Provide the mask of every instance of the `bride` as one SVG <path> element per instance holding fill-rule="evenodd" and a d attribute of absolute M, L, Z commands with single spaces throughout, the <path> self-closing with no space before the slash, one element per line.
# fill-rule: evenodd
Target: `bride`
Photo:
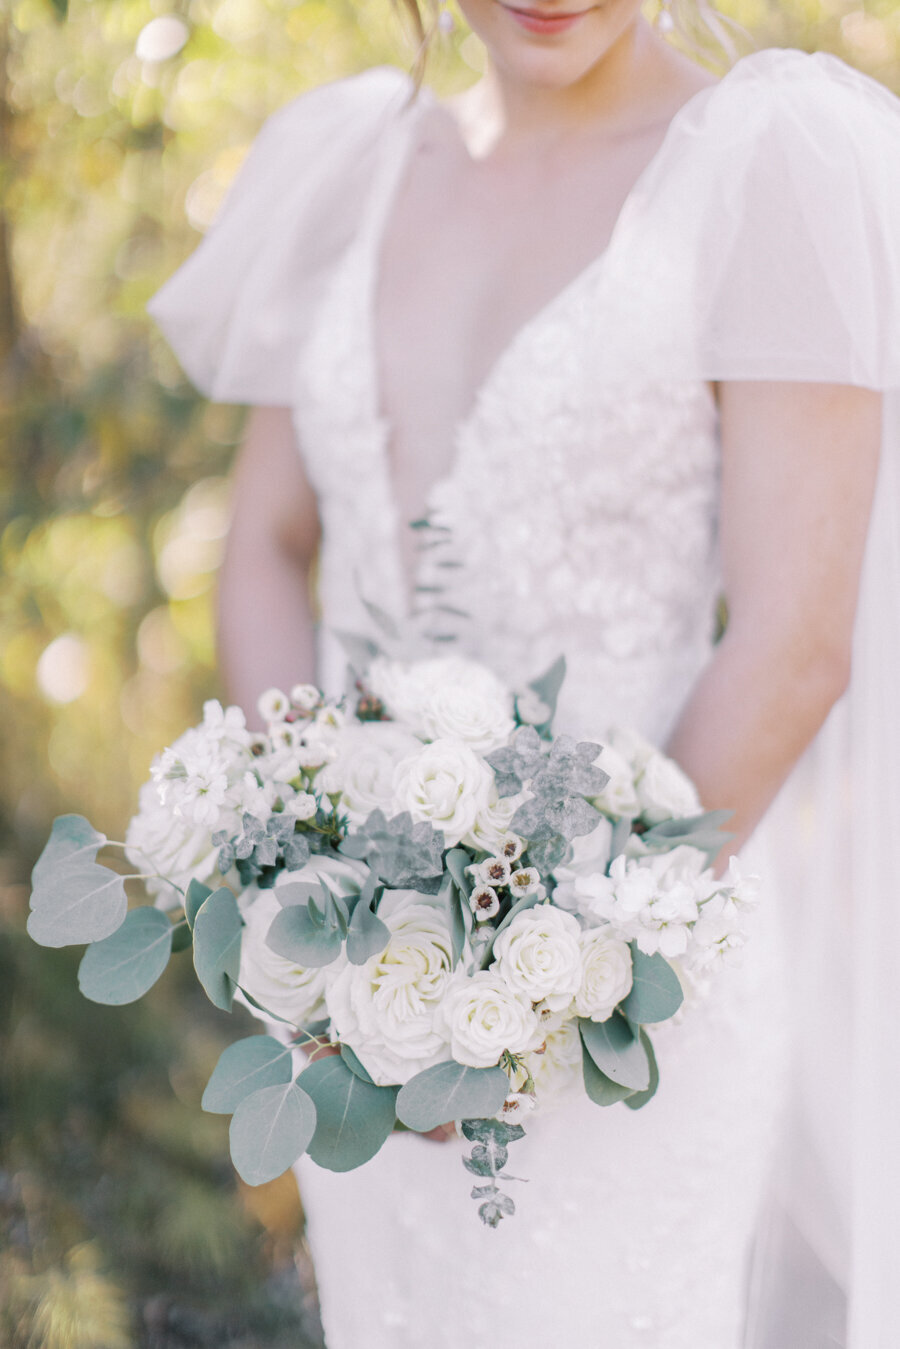
<path fill-rule="evenodd" d="M 444 105 L 400 71 L 382 67 L 293 101 L 266 123 L 209 238 L 150 304 L 191 378 L 210 397 L 253 405 L 235 475 L 235 511 L 220 590 L 220 648 L 230 694 L 250 708 L 263 687 L 311 678 L 339 690 L 344 673 L 335 629 L 367 630 L 366 598 L 435 639 L 452 640 L 518 682 L 564 653 L 569 667 L 556 726 L 599 740 L 611 723 L 631 724 L 665 745 L 695 780 L 706 806 L 732 808 L 735 845 L 768 882 L 747 956 L 680 1025 L 657 1036 L 663 1086 L 644 1111 L 598 1110 L 577 1093 L 527 1127 L 517 1219 L 492 1232 L 473 1222 L 460 1170 L 460 1141 L 397 1135 L 365 1169 L 336 1177 L 303 1158 L 298 1167 L 329 1349 L 550 1349 L 897 1349 L 900 1307 L 892 1264 L 900 1244 L 897 847 L 900 512 L 893 390 L 900 380 L 900 108 L 889 94 L 831 57 L 772 50 L 742 58 L 717 84 L 641 17 L 639 0 L 460 0 L 466 20 L 488 49 L 489 73 L 462 97 Z M 435 22 L 405 0 L 416 23 Z"/>

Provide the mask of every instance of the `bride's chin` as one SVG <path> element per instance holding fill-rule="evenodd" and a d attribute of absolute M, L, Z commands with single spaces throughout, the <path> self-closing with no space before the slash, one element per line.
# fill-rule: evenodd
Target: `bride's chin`
<path fill-rule="evenodd" d="M 491 64 L 500 72 L 536 89 L 564 89 L 576 85 L 600 64 L 632 24 L 640 21 L 640 11 L 634 0 L 600 0 L 592 5 L 576 0 L 551 6 L 543 0 L 517 0 L 514 5 L 507 0 L 476 0 L 469 21 L 486 46 Z M 520 26 L 511 10 L 539 10 L 551 14 L 554 8 L 559 12 L 583 12 L 584 16 L 571 29 L 549 34 L 532 33 Z"/>

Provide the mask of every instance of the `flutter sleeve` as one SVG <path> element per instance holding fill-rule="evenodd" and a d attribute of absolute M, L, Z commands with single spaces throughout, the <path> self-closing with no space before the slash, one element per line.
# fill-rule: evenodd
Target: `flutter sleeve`
<path fill-rule="evenodd" d="M 253 144 L 212 227 L 188 259 L 152 298 L 148 307 L 194 385 L 207 397 L 220 402 L 290 405 L 296 361 L 312 313 L 338 257 L 351 240 L 380 153 L 409 100 L 410 79 L 398 69 L 380 67 L 302 95 L 268 118 Z"/>

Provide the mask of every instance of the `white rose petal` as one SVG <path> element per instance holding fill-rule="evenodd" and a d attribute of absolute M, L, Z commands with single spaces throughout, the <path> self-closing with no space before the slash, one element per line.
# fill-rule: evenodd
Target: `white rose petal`
<path fill-rule="evenodd" d="M 600 927 L 581 933 L 582 962 L 581 983 L 575 997 L 575 1007 L 578 1015 L 599 1022 L 607 1020 L 617 1005 L 631 990 L 633 979 L 631 951 L 627 943 L 615 936 L 610 927 Z"/>
<path fill-rule="evenodd" d="M 446 847 L 454 847 L 473 827 L 478 811 L 486 807 L 493 781 L 490 769 L 467 745 L 455 740 L 435 740 L 399 763 L 394 774 L 394 813 L 409 811 L 415 821 L 428 821 L 437 830 L 443 831 Z"/>
<path fill-rule="evenodd" d="M 515 992 L 496 971 L 479 971 L 470 977 L 459 976 L 445 996 L 441 1009 L 441 1019 L 449 1039 L 452 1057 L 459 1063 L 474 1067 L 489 1067 L 497 1064 L 505 1050 L 518 1054 L 537 1047 L 543 1040 L 543 1032 L 528 1000 Z"/>
<path fill-rule="evenodd" d="M 580 984 L 581 974 L 580 926 L 572 915 L 549 904 L 540 904 L 517 915 L 495 940 L 493 951 L 495 962 L 493 967 L 510 986 L 533 1003 L 542 1002 L 552 1011 L 558 1011 L 568 1007 Z"/>
<path fill-rule="evenodd" d="M 702 806 L 694 784 L 674 761 L 659 753 L 654 753 L 649 759 L 637 780 L 637 791 L 643 818 L 651 825 L 675 818 L 685 818 L 702 813 Z"/>
<path fill-rule="evenodd" d="M 424 739 L 459 739 L 484 753 L 505 742 L 513 728 L 511 694 L 488 668 L 476 662 L 454 656 L 406 664 L 379 658 L 372 662 L 366 677 L 367 686 L 395 719 Z"/>
<path fill-rule="evenodd" d="M 610 744 L 604 744 L 602 752 L 595 764 L 610 775 L 610 780 L 599 795 L 591 799 L 594 805 L 614 818 L 634 818 L 639 812 L 639 802 L 634 783 L 635 774 L 629 761 Z"/>
<path fill-rule="evenodd" d="M 349 726 L 337 737 L 337 757 L 324 768 L 316 783 L 317 789 L 326 793 L 341 792 L 340 810 L 347 815 L 352 824 L 361 825 L 375 809 L 380 809 L 389 816 L 393 813 L 393 785 L 395 769 L 400 761 L 418 752 L 421 748 L 420 742 L 403 728 L 391 722 L 369 722 Z"/>

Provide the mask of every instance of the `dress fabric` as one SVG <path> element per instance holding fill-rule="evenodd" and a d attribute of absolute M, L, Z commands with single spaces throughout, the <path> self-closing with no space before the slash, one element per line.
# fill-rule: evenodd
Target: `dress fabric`
<path fill-rule="evenodd" d="M 320 680 L 335 692 L 343 686 L 343 659 L 334 630 L 370 631 L 365 599 L 484 660 L 518 686 L 564 652 L 568 669 L 556 729 L 599 740 L 611 722 L 631 725 L 662 743 L 713 647 L 720 578 L 717 545 L 719 437 L 710 379 L 808 379 L 900 388 L 900 191 L 892 169 L 900 151 L 900 111 L 887 93 L 832 59 L 769 51 L 742 60 L 717 87 L 689 100 L 627 200 L 607 250 L 515 333 L 455 431 L 452 466 L 433 487 L 415 577 L 404 576 L 388 425 L 379 408 L 373 313 L 380 241 L 427 96 L 412 99 L 406 76 L 384 69 L 308 94 L 266 124 L 211 236 L 150 305 L 196 384 L 217 399 L 289 405 L 322 518 Z M 884 668 L 900 665 L 900 621 L 883 604 L 885 588 L 900 580 L 897 455 L 886 453 L 863 593 L 860 675 L 743 858 L 768 881 L 743 962 L 720 975 L 709 997 L 654 1034 L 662 1085 L 644 1110 L 598 1109 L 576 1090 L 526 1122 L 527 1136 L 510 1150 L 517 1214 L 492 1232 L 479 1224 L 459 1141 L 438 1144 L 399 1134 L 364 1169 L 336 1177 L 302 1157 L 298 1167 L 329 1349 L 507 1349 L 831 1349 L 897 1349 L 900 1308 L 882 1246 L 897 1234 L 895 1139 L 872 1092 L 873 1066 L 896 1048 L 896 983 L 886 965 L 870 977 L 900 919 L 877 900 L 900 861 L 868 823 L 874 793 L 900 816 L 896 720 Z M 802 1109 L 792 1101 L 797 1045 L 816 1021 L 846 1057 L 804 1038 Z M 869 793 L 849 850 L 848 765 Z M 846 1066 L 856 1111 L 834 1123 L 834 1076 Z M 897 1074 L 881 1075 L 883 1102 L 900 1101 Z M 848 1028 L 835 1013 L 836 988 L 846 1009 L 866 1008 Z M 854 920 L 864 933 L 852 969 L 846 941 Z M 867 884 L 850 897 L 854 868 Z"/>

